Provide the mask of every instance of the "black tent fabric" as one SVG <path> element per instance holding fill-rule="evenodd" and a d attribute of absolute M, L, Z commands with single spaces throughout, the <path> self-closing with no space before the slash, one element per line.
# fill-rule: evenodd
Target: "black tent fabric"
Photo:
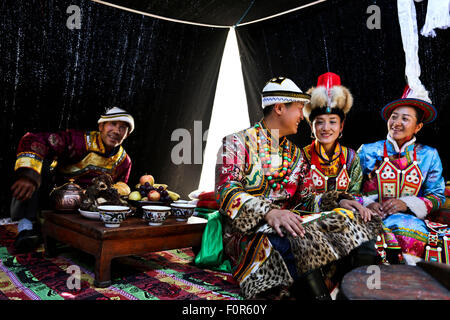
<path fill-rule="evenodd" d="M 348 86 L 354 97 L 354 105 L 347 118 L 341 143 L 357 150 L 361 144 L 386 139 L 387 131 L 386 123 L 381 119 L 380 110 L 387 103 L 400 98 L 405 86 L 405 55 L 403 49 L 395 1 L 375 1 L 381 10 L 381 29 L 371 29 L 367 28 L 367 8 L 374 1 L 346 0 L 332 0 L 263 22 L 236 28 L 251 124 L 262 118 L 261 99 L 260 93 L 266 81 L 274 76 L 284 76 L 293 79 L 304 92 L 317 84 L 317 76 L 328 71 L 339 74 L 343 85 Z M 448 89 L 450 85 L 450 30 L 436 30 L 438 35 L 434 38 L 419 37 L 419 56 L 422 72 L 421 79 L 438 111 L 438 117 L 433 123 L 426 125 L 418 135 L 417 141 L 437 148 L 444 166 L 444 178 L 449 179 L 450 151 L 444 139 L 448 134 L 447 127 L 450 117 L 450 95 Z M 304 121 L 300 123 L 298 135 L 288 137 L 301 147 L 311 143 L 311 132 L 308 123 Z M 416 3 L 419 31 L 425 20 L 427 2 Z"/>
<path fill-rule="evenodd" d="M 0 192 L 1 215 L 8 217 L 16 149 L 20 138 L 27 132 L 50 132 L 72 128 L 94 130 L 98 128 L 97 120 L 107 107 L 118 106 L 127 109 L 135 117 L 136 129 L 123 145 L 133 161 L 130 183 L 132 187 L 143 173 L 153 174 L 158 182 L 168 184 L 171 189 L 185 195 L 197 188 L 202 168 L 201 164 L 174 164 L 171 158 L 171 150 L 180 143 L 199 144 L 202 151 L 207 142 L 194 140 L 194 121 L 202 121 L 203 132 L 208 128 L 222 55 L 228 30 L 200 27 L 163 21 L 120 10 L 89 1 L 59 1 L 18 2 L 14 1 L 2 2 L 2 12 L 7 13 L 2 20 L 2 32 L 0 50 L 1 85 L 0 89 L 2 117 L 0 130 L 1 140 L 0 169 L 4 174 Z M 70 15 L 66 11 L 70 5 L 78 5 L 81 10 L 81 28 L 70 30 L 65 24 Z M 177 128 L 189 134 L 191 141 L 171 135 Z M 194 153 L 190 161 L 194 163 Z"/>

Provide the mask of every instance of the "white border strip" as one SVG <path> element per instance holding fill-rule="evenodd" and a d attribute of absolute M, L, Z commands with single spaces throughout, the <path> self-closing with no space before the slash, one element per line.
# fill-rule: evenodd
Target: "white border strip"
<path fill-rule="evenodd" d="M 91 0 L 91 1 L 112 7 L 134 13 L 151 17 L 168 21 L 193 25 L 198 26 L 218 28 L 224 28 L 228 29 L 232 27 L 237 27 L 255 23 L 277 17 L 286 14 L 318 4 L 328 0 L 319 0 L 302 6 L 285 11 L 274 15 L 259 19 L 239 24 L 235 26 L 232 25 L 228 26 L 220 25 L 206 24 L 170 18 L 157 15 L 137 10 L 110 3 L 105 1 L 99 0 Z"/>

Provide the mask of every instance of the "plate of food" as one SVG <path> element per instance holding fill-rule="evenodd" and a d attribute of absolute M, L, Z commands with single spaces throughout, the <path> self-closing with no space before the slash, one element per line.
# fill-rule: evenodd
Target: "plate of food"
<path fill-rule="evenodd" d="M 100 220 L 100 214 L 99 212 L 91 211 L 87 211 L 79 209 L 80 214 L 85 217 L 89 219 L 96 220 Z"/>

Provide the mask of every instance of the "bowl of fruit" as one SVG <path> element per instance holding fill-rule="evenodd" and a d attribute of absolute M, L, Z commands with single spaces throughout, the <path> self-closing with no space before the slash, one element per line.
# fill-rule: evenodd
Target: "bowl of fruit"
<path fill-rule="evenodd" d="M 142 206 L 153 205 L 168 206 L 174 201 L 178 200 L 180 197 L 178 194 L 172 191 L 168 190 L 168 186 L 164 184 L 155 183 L 153 176 L 146 174 L 139 179 L 139 183 L 135 186 L 135 190 L 131 192 L 128 196 L 128 202 L 133 206 L 138 208 L 142 208 Z"/>

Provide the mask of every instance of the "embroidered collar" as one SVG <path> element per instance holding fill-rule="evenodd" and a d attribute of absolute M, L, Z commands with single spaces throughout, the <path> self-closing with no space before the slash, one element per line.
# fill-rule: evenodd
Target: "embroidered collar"
<path fill-rule="evenodd" d="M 342 152 L 342 148 L 339 142 L 336 143 L 335 149 L 331 158 L 331 160 L 328 156 L 323 146 L 316 139 L 315 141 L 315 150 L 318 155 L 321 162 L 330 163 L 332 163 L 339 159 L 340 156 Z"/>
<path fill-rule="evenodd" d="M 91 131 L 86 133 L 85 138 L 86 140 L 87 150 L 98 153 L 99 154 L 105 157 L 111 157 L 115 155 L 120 151 L 122 147 L 120 145 L 116 147 L 108 153 L 106 153 L 106 149 L 103 142 L 101 138 L 101 135 L 99 131 Z"/>
<path fill-rule="evenodd" d="M 414 135 L 412 139 L 407 142 L 403 144 L 401 148 L 399 148 L 397 143 L 388 133 L 387 138 L 387 139 L 393 147 L 396 153 L 401 153 L 405 152 L 409 145 L 414 145 L 416 138 Z"/>

